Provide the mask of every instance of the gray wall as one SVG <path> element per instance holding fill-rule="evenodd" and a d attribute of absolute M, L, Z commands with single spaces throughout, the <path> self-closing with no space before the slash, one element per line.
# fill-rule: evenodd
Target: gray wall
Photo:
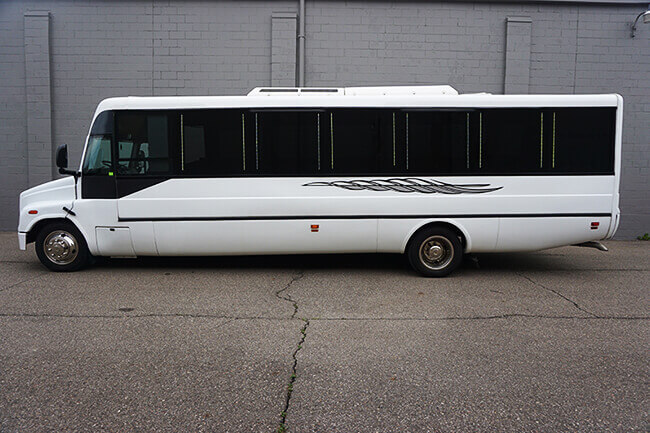
<path fill-rule="evenodd" d="M 52 176 L 52 149 L 60 143 L 69 143 L 71 164 L 76 166 L 94 108 L 101 99 L 112 96 L 137 95 L 196 95 L 245 94 L 251 87 L 267 85 L 292 85 L 295 78 L 295 38 L 297 1 L 4 1 L 0 2 L 0 208 L 0 229 L 15 229 L 17 222 L 17 200 L 19 191 Z M 435 2 L 341 1 L 307 0 L 306 29 L 306 86 L 329 86 L 420 84 L 450 84 L 462 92 L 523 93 L 588 93 L 617 92 L 625 97 L 622 194 L 621 203 L 623 218 L 617 237 L 628 238 L 650 231 L 650 25 L 639 25 L 636 39 L 629 38 L 630 22 L 647 4 L 554 3 Z"/>

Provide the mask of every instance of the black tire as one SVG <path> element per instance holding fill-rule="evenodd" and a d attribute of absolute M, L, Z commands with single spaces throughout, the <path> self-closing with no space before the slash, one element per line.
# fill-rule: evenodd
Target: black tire
<path fill-rule="evenodd" d="M 463 247 L 458 235 L 451 230 L 445 227 L 433 227 L 420 230 L 413 235 L 408 245 L 406 253 L 412 267 L 423 276 L 428 277 L 443 277 L 448 275 L 459 266 L 462 261 L 463 253 Z"/>
<path fill-rule="evenodd" d="M 76 271 L 88 265 L 92 257 L 88 249 L 87 244 L 83 236 L 75 226 L 71 222 L 58 221 L 47 224 L 38 232 L 35 242 L 35 247 L 37 255 L 42 264 L 52 271 L 59 272 L 67 272 Z M 59 257 L 58 262 L 54 256 Z"/>

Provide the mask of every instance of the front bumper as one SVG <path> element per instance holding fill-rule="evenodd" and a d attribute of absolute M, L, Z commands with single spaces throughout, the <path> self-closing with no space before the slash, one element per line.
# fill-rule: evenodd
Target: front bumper
<path fill-rule="evenodd" d="M 27 237 L 27 233 L 22 232 L 18 232 L 18 236 L 19 248 L 20 250 L 24 250 L 26 249 Z"/>

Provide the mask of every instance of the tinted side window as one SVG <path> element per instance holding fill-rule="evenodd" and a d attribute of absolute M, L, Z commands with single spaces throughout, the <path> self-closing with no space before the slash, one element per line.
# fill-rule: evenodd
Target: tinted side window
<path fill-rule="evenodd" d="M 322 136 L 320 123 L 324 117 L 325 112 L 269 111 L 253 112 L 256 129 L 255 134 L 255 170 L 262 174 L 314 174 L 320 172 L 322 165 Z"/>
<path fill-rule="evenodd" d="M 338 108 L 327 110 L 271 110 L 214 109 L 173 111 L 122 111 L 116 113 L 116 129 L 113 152 L 99 140 L 87 153 L 95 159 L 92 168 L 84 161 L 85 172 L 108 173 L 113 166 L 120 175 L 163 175 L 174 174 L 194 176 L 279 175 L 335 175 L 356 176 L 383 175 L 405 176 L 414 175 L 459 175 L 612 174 L 614 165 L 615 108 L 585 108 L 461 109 L 457 110 L 392 108 L 388 109 Z M 104 126 L 102 130 L 110 130 L 111 122 L 95 122 Z M 111 155 L 117 164 L 111 164 Z"/>
<path fill-rule="evenodd" d="M 464 173 L 469 170 L 469 143 L 468 138 L 470 122 L 469 112 L 439 111 L 428 110 L 426 111 L 407 111 L 404 115 L 407 131 L 405 136 L 406 148 L 408 155 L 406 171 L 410 173 L 433 174 L 441 174 Z"/>
<path fill-rule="evenodd" d="M 482 133 L 480 146 L 481 158 L 479 173 L 513 174 L 520 173 L 539 172 L 544 168 L 543 159 L 543 113 L 536 109 L 495 109 L 493 110 L 484 110 L 481 121 L 482 125 Z"/>
<path fill-rule="evenodd" d="M 548 125 L 551 130 L 546 134 L 549 138 L 547 144 L 549 164 L 554 172 L 604 174 L 610 174 L 614 172 L 615 108 L 560 108 L 546 114 L 549 119 Z"/>
<path fill-rule="evenodd" d="M 98 115 L 93 124 L 91 130 L 91 135 L 113 135 L 113 129 L 114 117 L 112 111 L 104 111 Z"/>
<path fill-rule="evenodd" d="M 182 112 L 179 119 L 182 138 L 181 143 L 181 172 L 190 175 L 233 175 L 245 173 L 247 167 L 244 161 L 246 132 L 246 121 L 241 110 L 219 109 L 217 110 L 188 110 Z"/>
<path fill-rule="evenodd" d="M 119 174 L 126 175 L 166 174 L 172 173 L 171 144 L 170 137 L 175 137 L 170 126 L 174 118 L 167 112 L 155 112 L 125 111 L 117 113 L 116 122 L 117 169 Z"/>
<path fill-rule="evenodd" d="M 387 173 L 393 171 L 392 130 L 393 132 L 392 110 L 337 109 L 330 112 L 330 138 L 329 147 L 331 172 L 345 174 L 368 174 Z"/>

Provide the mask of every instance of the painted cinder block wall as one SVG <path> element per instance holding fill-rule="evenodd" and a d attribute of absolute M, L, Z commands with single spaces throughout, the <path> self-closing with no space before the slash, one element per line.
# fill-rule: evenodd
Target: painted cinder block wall
<path fill-rule="evenodd" d="M 93 111 L 101 98 L 129 95 L 204 95 L 243 94 L 255 86 L 294 85 L 298 1 L 80 1 L 4 1 L 0 2 L 0 209 L 0 229 L 16 230 L 19 191 L 56 176 L 52 166 L 54 148 L 61 143 L 69 144 L 71 165 L 77 165 Z M 631 238 L 650 230 L 650 25 L 640 25 L 635 39 L 630 38 L 630 21 L 648 5 L 639 1 L 581 2 L 399 1 L 339 1 L 307 0 L 306 25 L 306 86 L 404 85 L 409 84 L 450 84 L 462 92 L 523 93 L 621 93 L 625 99 L 621 199 L 623 218 L 617 237 Z"/>

